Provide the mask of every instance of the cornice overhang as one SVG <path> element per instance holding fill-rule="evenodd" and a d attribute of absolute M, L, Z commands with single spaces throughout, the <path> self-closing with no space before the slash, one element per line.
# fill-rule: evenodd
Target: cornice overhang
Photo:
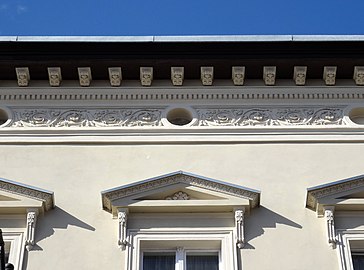
<path fill-rule="evenodd" d="M 146 202 L 141 206 L 150 210 L 154 208 L 160 210 L 159 205 L 166 209 L 173 207 L 174 209 L 183 208 L 188 212 L 193 210 L 194 206 L 204 210 L 218 208 L 224 206 L 231 206 L 231 211 L 236 207 L 241 207 L 240 203 L 244 203 L 247 211 L 260 205 L 260 191 L 212 179 L 182 171 L 178 171 L 172 173 L 156 177 L 130 184 L 107 190 L 102 192 L 102 205 L 103 209 L 116 215 L 119 208 L 130 208 L 137 207 L 141 200 Z M 193 191 L 202 193 L 206 191 L 207 196 L 213 196 L 214 200 L 203 199 L 197 200 L 177 200 L 159 199 L 155 200 L 145 199 L 146 193 L 157 193 L 165 189 L 170 189 L 171 187 L 182 188 L 186 186 L 195 188 L 199 191 Z M 232 200 L 214 198 L 220 194 L 222 196 L 228 196 Z M 212 205 L 207 205 L 203 201 L 207 202 Z"/>
<path fill-rule="evenodd" d="M 107 78 L 107 68 L 116 66 L 123 67 L 123 78 L 127 80 L 139 78 L 139 66 L 154 66 L 155 79 L 170 79 L 170 66 L 180 66 L 182 62 L 185 67 L 185 79 L 196 79 L 200 76 L 199 72 L 200 66 L 215 66 L 214 79 L 231 79 L 231 66 L 245 65 L 247 79 L 262 78 L 262 67 L 266 65 L 277 65 L 277 79 L 293 79 L 293 65 L 308 66 L 308 78 L 322 79 L 322 65 L 338 65 L 337 79 L 351 78 L 354 66 L 363 65 L 364 57 L 364 36 L 232 36 L 178 37 L 157 37 L 153 36 L 145 37 L 3 37 L 0 41 L 0 80 L 16 80 L 14 67 L 29 67 L 32 80 L 48 80 L 47 66 L 61 67 L 63 80 L 77 79 L 77 68 L 83 66 L 91 66 L 93 79 L 98 80 Z"/>
<path fill-rule="evenodd" d="M 11 194 L 19 195 L 17 196 L 22 197 L 29 198 L 41 202 L 40 212 L 51 210 L 54 206 L 54 193 L 50 191 L 27 185 L 21 183 L 6 179 L 0 178 L 0 191 L 3 191 L 11 196 Z M 8 207 L 10 204 L 5 204 L 0 201 L 0 212 L 3 207 Z"/>

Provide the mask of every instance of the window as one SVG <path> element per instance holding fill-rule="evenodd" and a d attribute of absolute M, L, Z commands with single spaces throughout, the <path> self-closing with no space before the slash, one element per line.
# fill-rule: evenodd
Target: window
<path fill-rule="evenodd" d="M 364 270 L 364 252 L 353 252 L 352 255 L 353 266 L 354 270 Z"/>
<path fill-rule="evenodd" d="M 364 270 L 364 231 L 355 230 L 347 231 L 341 231 L 338 233 L 339 239 L 341 243 L 339 250 L 341 259 L 342 269 L 345 270 Z"/>
<path fill-rule="evenodd" d="M 130 240 L 131 245 L 127 247 L 127 269 L 136 270 L 230 270 L 237 269 L 236 262 L 236 250 L 234 243 L 233 231 L 209 231 L 211 232 L 193 230 L 187 231 L 159 231 L 130 231 Z"/>
<path fill-rule="evenodd" d="M 175 269 L 176 261 L 176 257 L 174 253 L 170 252 L 144 252 L 143 255 L 142 259 L 143 261 L 142 266 L 143 264 L 143 270 L 173 270 Z"/>
<path fill-rule="evenodd" d="M 364 221 L 363 217 L 364 205 L 364 187 L 363 182 L 364 178 L 363 174 L 358 176 L 349 178 L 309 188 L 307 193 L 306 206 L 307 207 L 317 212 L 318 217 L 322 217 L 326 227 L 327 242 L 333 249 L 337 248 L 339 251 L 339 257 L 341 265 L 341 270 L 364 270 Z"/>
<path fill-rule="evenodd" d="M 14 269 L 22 269 L 22 264 L 24 251 L 23 238 L 23 233 L 21 232 L 16 232 L 4 231 L 3 233 L 3 237 L 5 244 L 5 257 L 6 263 L 11 263 L 14 265 Z"/>
<path fill-rule="evenodd" d="M 54 197 L 53 192 L 47 191 L 5 179 L 0 179 L 0 184 L 1 188 L 0 193 L 0 227 L 3 232 L 3 237 L 5 244 L 5 254 L 7 262 L 13 264 L 15 270 L 21 270 L 22 268 L 24 253 L 25 249 L 29 251 L 35 244 L 35 233 L 36 223 L 38 215 L 53 208 L 54 206 Z"/>
<path fill-rule="evenodd" d="M 260 198 L 260 191 L 180 171 L 155 177 L 101 192 L 103 208 L 111 213 L 118 220 L 117 243 L 126 254 L 126 269 L 133 270 L 238 270 L 238 263 L 237 248 L 243 248 L 245 241 L 244 233 L 245 229 L 244 220 L 255 207 L 259 206 Z"/>
<path fill-rule="evenodd" d="M 220 260 L 219 256 L 219 252 L 215 252 L 209 251 L 204 252 L 202 251 L 186 250 L 182 247 L 178 247 L 175 252 L 168 251 L 164 252 L 143 252 L 142 260 L 143 270 L 177 270 L 181 269 L 192 270 L 219 270 L 219 264 Z"/>

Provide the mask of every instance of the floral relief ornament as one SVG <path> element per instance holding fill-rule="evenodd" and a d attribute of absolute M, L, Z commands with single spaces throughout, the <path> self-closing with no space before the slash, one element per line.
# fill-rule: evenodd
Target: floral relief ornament
<path fill-rule="evenodd" d="M 165 108 L 133 109 L 126 108 L 104 109 L 84 108 L 86 109 L 73 109 L 69 108 L 59 109 L 45 109 L 12 109 L 13 119 L 9 122 L 8 127 L 40 127 L 57 128 L 78 127 L 76 128 L 89 127 L 138 127 L 142 126 L 155 127 L 163 126 L 162 117 Z M 284 126 L 313 125 L 343 125 L 347 124 L 343 120 L 343 108 L 304 107 L 300 108 L 262 108 L 218 108 L 205 109 L 195 108 L 198 120 L 197 126 L 238 126 L 242 127 L 247 126 Z"/>

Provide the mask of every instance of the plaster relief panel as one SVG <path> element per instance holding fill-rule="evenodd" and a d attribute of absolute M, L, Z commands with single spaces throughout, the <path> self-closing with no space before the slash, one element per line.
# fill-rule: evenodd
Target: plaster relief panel
<path fill-rule="evenodd" d="M 169 113 L 165 116 L 167 108 L 157 108 L 111 108 L 107 109 L 95 108 L 41 108 L 37 109 L 31 108 L 13 108 L 9 110 L 11 113 L 11 118 L 5 122 L 0 128 L 7 127 L 15 128 L 22 127 L 36 127 L 59 128 L 76 127 L 78 128 L 89 127 L 161 127 L 172 128 L 180 126 L 190 127 L 192 125 L 185 125 L 185 119 L 180 120 L 181 114 L 173 115 Z M 237 127 L 252 126 L 316 126 L 345 125 L 349 124 L 344 119 L 344 111 L 345 107 L 299 107 L 262 107 L 201 108 L 197 107 L 191 108 L 194 112 L 195 121 L 192 126 L 207 126 L 220 127 L 233 126 Z M 174 121 L 174 117 L 179 121 L 174 124 L 165 124 L 169 121 Z M 190 113 L 188 109 L 183 109 L 186 113 Z M 168 111 L 173 112 L 177 109 Z"/>

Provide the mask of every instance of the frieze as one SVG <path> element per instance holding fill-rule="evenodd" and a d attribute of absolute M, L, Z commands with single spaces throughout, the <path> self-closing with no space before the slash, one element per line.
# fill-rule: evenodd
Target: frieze
<path fill-rule="evenodd" d="M 199 126 L 279 126 L 302 125 L 340 125 L 344 124 L 343 119 L 343 108 L 279 108 L 275 109 L 265 108 L 253 108 L 251 109 L 203 109 L 201 110 L 197 109 L 197 113 L 199 117 Z"/>
<path fill-rule="evenodd" d="M 124 127 L 147 126 L 157 126 L 161 125 L 161 116 L 162 110 L 154 109 L 113 109 L 109 110 L 87 109 L 49 109 L 27 109 L 23 110 L 17 110 L 13 111 L 14 119 L 10 124 L 10 127 L 89 127 Z"/>
<path fill-rule="evenodd" d="M 5 127 L 16 128 L 22 127 L 29 128 L 39 127 L 54 128 L 67 128 L 74 127 L 78 128 L 91 127 L 114 127 L 162 127 L 165 125 L 162 120 L 166 108 L 109 108 L 107 109 L 93 108 L 8 108 L 12 113 L 11 121 Z M 200 126 L 223 127 L 230 126 L 234 127 L 259 126 L 306 126 L 341 125 L 346 125 L 344 119 L 344 107 L 318 107 L 263 107 L 253 108 L 249 107 L 227 108 L 202 108 L 196 107 L 190 110 L 195 110 L 197 120 L 195 126 Z M 174 125 L 168 125 L 169 128 Z"/>

